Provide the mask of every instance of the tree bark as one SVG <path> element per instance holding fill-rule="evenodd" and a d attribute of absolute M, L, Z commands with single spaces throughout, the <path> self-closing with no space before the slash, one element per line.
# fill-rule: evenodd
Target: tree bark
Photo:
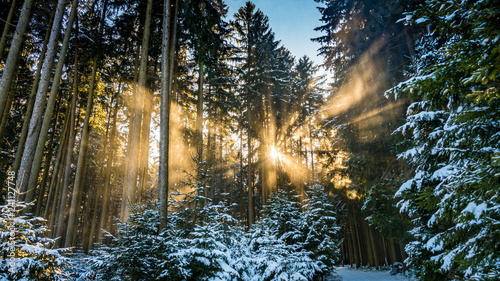
<path fill-rule="evenodd" d="M 0 125 L 0 137 L 2 137 L 7 126 L 8 121 L 10 116 L 10 112 L 12 108 L 14 96 L 14 91 L 16 90 L 12 88 L 8 96 L 6 103 L 7 103 L 7 107 L 5 108 L 1 118 Z M 1 138 L 0 141 L 1 144 L 3 142 Z"/>
<path fill-rule="evenodd" d="M 17 67 L 17 62 L 23 41 L 23 37 L 29 22 L 30 14 L 33 3 L 33 0 L 25 0 L 21 12 L 16 29 L 9 51 L 7 59 L 5 64 L 0 83 L 0 114 L 3 114 L 10 89 L 12 81 L 16 72 Z"/>
<path fill-rule="evenodd" d="M 110 184 L 112 168 L 114 160 L 114 149 L 115 141 L 117 130 L 117 115 L 120 103 L 119 98 L 118 97 L 114 108 L 112 120 L 112 129 L 110 138 L 109 143 L 109 150 L 108 157 L 106 163 L 107 164 L 106 169 L 104 182 L 102 207 L 99 228 L 97 233 L 96 241 L 102 237 L 103 230 L 106 226 L 108 216 L 109 212 L 108 207 L 111 195 L 111 191 Z M 121 94 L 121 81 L 118 87 L 118 96 Z"/>
<path fill-rule="evenodd" d="M 14 12 L 16 4 L 16 0 L 12 0 L 11 6 L 9 10 L 9 11 L 2 34 L 2 36 L 0 40 L 0 62 L 3 56 L 3 52 L 4 52 L 7 39 L 8 31 L 11 24 L 12 19 Z"/>
<path fill-rule="evenodd" d="M 64 37 L 63 42 L 55 72 L 48 101 L 38 139 L 35 156 L 33 160 L 31 173 L 29 179 L 28 192 L 26 198 L 26 202 L 31 202 L 34 198 L 34 191 L 38 183 L 38 179 L 43 153 L 45 149 L 45 144 L 52 117 L 54 112 L 54 107 L 57 99 L 63 67 L 69 43 L 70 35 L 71 35 L 73 22 L 75 18 L 78 4 L 78 0 L 72 0 L 72 7 Z"/>
<path fill-rule="evenodd" d="M 169 156 L 169 138 L 170 108 L 172 96 L 175 48 L 177 18 L 178 0 L 164 0 L 162 43 L 161 88 L 160 94 L 161 98 L 160 123 L 160 152 L 159 175 L 159 189 L 160 215 L 160 224 L 159 231 L 160 233 L 167 227 L 169 174 L 169 166 L 168 162 Z"/>
<path fill-rule="evenodd" d="M 51 236 L 53 239 L 55 233 L 54 228 L 57 206 L 59 199 L 61 184 L 60 178 L 61 168 L 64 164 L 64 160 L 66 155 L 67 145 L 69 138 L 69 122 L 65 121 L 63 132 L 61 136 L 60 142 L 57 154 L 57 157 L 55 165 L 55 169 L 52 175 L 48 199 L 44 212 L 44 218 L 47 219 L 49 218 L 49 211 L 50 209 L 49 231 L 51 231 Z M 64 119 L 67 121 L 70 115 L 68 110 L 66 114 Z"/>
<path fill-rule="evenodd" d="M 99 53 L 94 57 L 91 78 L 90 88 L 88 94 L 86 111 L 79 152 L 72 197 L 70 211 L 69 210 L 67 229 L 65 240 L 64 247 L 68 247 L 73 246 L 76 239 L 77 225 L 77 220 L 79 213 L 82 198 L 83 180 L 85 172 L 86 159 L 88 148 L 90 124 L 90 119 L 93 109 L 93 99 L 97 81 L 96 75 L 100 57 Z M 107 10 L 108 2 L 109 1 L 105 0 L 99 26 L 99 36 L 102 37 L 104 26 L 104 21 Z M 99 46 L 102 38 L 99 38 L 97 43 Z"/>
<path fill-rule="evenodd" d="M 39 82 L 40 81 L 41 71 L 46 54 L 47 46 L 51 31 L 55 14 L 55 10 L 52 10 L 51 16 L 49 21 L 49 25 L 47 29 L 43 43 L 42 50 L 38 59 L 37 68 L 34 80 L 29 98 L 27 107 L 24 118 L 21 134 L 19 140 L 18 146 L 16 152 L 15 160 L 13 168 L 13 171 L 18 171 L 20 167 L 22 157 L 30 123 L 34 105 Z"/>
<path fill-rule="evenodd" d="M 73 81 L 73 93 L 71 103 L 69 121 L 67 118 L 69 125 L 69 132 L 65 163 L 63 178 L 61 199 L 59 203 L 56 236 L 57 237 L 61 237 L 57 243 L 60 248 L 63 244 L 64 240 L 62 236 L 64 232 L 64 228 L 65 222 L 64 218 L 66 213 L 67 200 L 69 188 L 71 171 L 71 166 L 73 155 L 74 146 L 75 138 L 75 130 L 76 108 L 78 96 L 78 61 L 78 57 L 79 56 L 75 55 L 75 65 Z M 57 204 L 56 200 L 53 204 Z M 75 45 L 75 50 L 77 47 Z"/>
<path fill-rule="evenodd" d="M 38 194 L 38 198 L 36 201 L 36 208 L 35 215 L 40 217 L 40 213 L 44 196 L 45 195 L 46 185 L 50 168 L 50 164 L 52 159 L 52 155 L 54 139 L 57 126 L 59 119 L 60 102 L 58 103 L 56 111 L 56 118 L 53 123 L 51 137 L 48 146 L 48 151 L 45 158 L 44 169 L 40 186 L 40 190 Z"/>
<path fill-rule="evenodd" d="M 57 40 L 64 11 L 65 0 L 59 0 L 57 6 L 46 55 L 43 65 L 40 81 L 37 92 L 27 137 L 26 143 L 23 151 L 23 155 L 18 174 L 18 188 L 21 192 L 18 199 L 23 202 L 26 196 L 28 200 L 34 195 L 32 190 L 28 191 L 28 187 L 31 171 L 42 123 L 42 117 L 46 99 L 46 95 L 49 83 L 57 47 L 58 40 Z M 28 193 L 25 197 L 26 191 Z"/>
<path fill-rule="evenodd" d="M 88 239 L 88 243 L 83 245 L 84 249 L 84 252 L 88 253 L 88 250 L 92 247 L 94 240 L 94 235 L 97 235 L 95 229 L 98 223 L 97 217 L 98 209 L 101 204 L 101 198 L 105 196 L 104 190 L 104 182 L 105 178 L 101 176 L 106 172 L 104 172 L 105 166 L 105 159 L 107 158 L 110 126 L 115 126 L 111 122 L 112 109 L 111 105 L 112 105 L 115 98 L 116 97 L 112 96 L 109 109 L 108 115 L 108 119 L 106 125 L 106 130 L 104 142 L 103 147 L 102 159 L 100 164 L 99 179 L 96 192 L 96 196 L 94 202 L 92 218 L 90 222 L 91 227 Z"/>
<path fill-rule="evenodd" d="M 249 228 L 253 225 L 254 221 L 254 216 L 253 191 L 253 182 L 252 178 L 253 174 L 252 167 L 252 144 L 250 128 L 248 128 L 247 144 L 248 152 L 248 156 L 247 177 L 248 199 L 248 228 Z M 247 120 L 250 120 L 251 116 L 250 111 L 250 105 L 248 102 L 247 116 Z"/>
<path fill-rule="evenodd" d="M 148 0 L 141 47 L 141 54 L 139 70 L 138 84 L 136 89 L 135 106 L 133 109 L 131 132 L 131 141 L 129 155 L 129 164 L 127 170 L 126 183 L 126 192 L 123 199 L 122 212 L 121 217 L 123 221 L 129 214 L 128 208 L 126 207 L 127 203 L 136 203 L 137 185 L 137 178 L 139 174 L 139 167 L 141 147 L 141 124 L 144 107 L 144 100 L 146 88 L 147 66 L 151 20 L 152 6 L 152 0 Z"/>
<path fill-rule="evenodd" d="M 199 64 L 199 75 L 198 88 L 197 97 L 196 130 L 197 136 L 196 140 L 197 148 L 197 158 L 199 163 L 203 161 L 203 107 L 204 99 L 203 95 L 204 73 L 203 68 L 204 66 L 202 61 L 200 59 Z"/>

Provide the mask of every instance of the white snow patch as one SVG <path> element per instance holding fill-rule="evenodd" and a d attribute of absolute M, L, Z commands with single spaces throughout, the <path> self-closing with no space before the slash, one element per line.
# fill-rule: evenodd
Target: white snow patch
<path fill-rule="evenodd" d="M 370 269 L 358 269 L 351 267 L 336 267 L 335 270 L 337 272 L 338 276 L 342 278 L 341 280 L 346 281 L 367 281 L 371 280 L 372 281 L 406 281 L 413 280 L 408 277 L 400 274 L 392 275 L 387 271 L 382 271 Z"/>
<path fill-rule="evenodd" d="M 487 210 L 487 205 L 486 203 L 482 203 L 479 205 L 478 205 L 474 202 L 472 202 L 468 204 L 468 206 L 461 212 L 464 213 L 468 212 L 473 214 L 476 220 L 479 219 L 479 218 L 482 214 L 484 212 Z"/>

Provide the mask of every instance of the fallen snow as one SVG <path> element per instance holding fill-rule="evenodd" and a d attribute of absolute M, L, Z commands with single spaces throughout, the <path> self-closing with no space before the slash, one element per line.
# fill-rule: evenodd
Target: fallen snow
<path fill-rule="evenodd" d="M 335 269 L 337 273 L 339 278 L 335 279 L 335 278 L 329 280 L 355 281 L 408 281 L 415 280 L 406 276 L 400 275 L 402 274 L 392 275 L 387 271 L 381 271 L 370 269 L 358 269 L 351 267 L 336 267 Z"/>

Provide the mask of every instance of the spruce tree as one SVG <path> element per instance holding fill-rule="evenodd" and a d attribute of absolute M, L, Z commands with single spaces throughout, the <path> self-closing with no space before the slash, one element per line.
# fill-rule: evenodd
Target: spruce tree
<path fill-rule="evenodd" d="M 410 232 L 416 239 L 407 246 L 409 264 L 414 268 L 417 276 L 426 280 L 461 279 L 494 280 L 499 279 L 500 251 L 499 223 L 499 178 L 495 176 L 499 167 L 494 165 L 495 154 L 500 148 L 499 123 L 499 95 L 498 84 L 500 76 L 498 44 L 495 44 L 500 33 L 497 21 L 499 14 L 496 1 L 466 1 L 458 5 L 431 0 L 405 16 L 409 23 L 427 25 L 435 30 L 419 40 L 419 53 L 414 62 L 415 73 L 409 80 L 392 89 L 392 94 L 409 96 L 417 100 L 408 109 L 406 123 L 397 130 L 404 134 L 412 144 L 400 156 L 409 162 L 413 170 L 412 177 L 401 186 L 397 194 L 401 198 L 400 209 L 409 214 L 415 227 Z"/>

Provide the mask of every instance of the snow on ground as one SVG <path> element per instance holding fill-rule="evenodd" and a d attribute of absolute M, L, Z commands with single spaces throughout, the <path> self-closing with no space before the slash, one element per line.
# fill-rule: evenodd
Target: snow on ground
<path fill-rule="evenodd" d="M 400 274 L 395 275 L 391 275 L 388 271 L 378 271 L 378 270 L 362 268 L 358 269 L 351 267 L 336 267 L 335 269 L 338 276 L 329 280 L 335 281 L 339 280 L 346 281 L 410 281 L 415 280 L 407 276 L 404 276 Z"/>

